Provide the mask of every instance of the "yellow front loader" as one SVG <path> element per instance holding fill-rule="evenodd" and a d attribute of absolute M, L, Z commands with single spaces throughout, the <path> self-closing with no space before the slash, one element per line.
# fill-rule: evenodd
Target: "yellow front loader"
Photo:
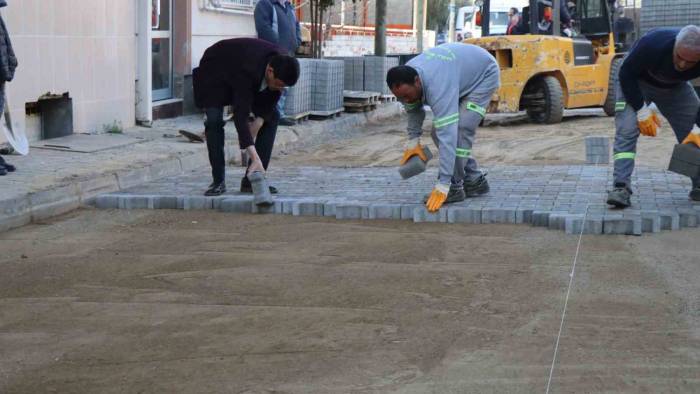
<path fill-rule="evenodd" d="M 578 0 L 571 28 L 574 37 L 562 36 L 563 29 L 560 23 L 560 0 L 530 0 L 530 8 L 525 6 L 520 27 L 525 26 L 526 34 L 489 36 L 489 0 L 478 0 L 481 14 L 482 37 L 463 41 L 485 48 L 495 56 L 501 68 L 501 87 L 491 103 L 490 112 L 510 113 L 525 110 L 533 122 L 551 124 L 561 122 L 564 109 L 602 107 L 609 116 L 615 115 L 615 89 L 618 68 L 621 64 L 623 54 L 616 52 L 607 0 Z"/>

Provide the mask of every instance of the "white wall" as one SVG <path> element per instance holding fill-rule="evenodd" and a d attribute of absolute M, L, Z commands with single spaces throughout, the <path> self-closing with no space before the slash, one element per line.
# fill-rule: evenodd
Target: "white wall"
<path fill-rule="evenodd" d="M 135 39 L 135 0 L 74 0 L 62 2 L 51 0 L 23 0 L 8 2 L 8 6 L 0 9 L 7 26 L 19 64 L 14 80 L 7 85 L 8 100 L 14 126 L 24 128 L 31 140 L 39 138 L 38 122 L 27 122 L 24 103 L 36 101 L 42 94 L 69 92 L 73 100 L 74 131 L 79 132 L 102 131 L 103 125 L 117 121 L 128 127 L 134 124 Z M 0 142 L 5 141 L 0 132 Z"/>
<path fill-rule="evenodd" d="M 324 45 L 323 52 L 325 57 L 350 56 L 357 56 L 370 55 L 374 53 L 374 36 L 350 35 L 334 35 L 328 40 L 324 41 Z M 387 54 L 392 54 L 417 53 L 417 41 L 415 37 L 403 37 L 387 36 Z M 434 46 L 435 38 L 435 33 L 432 31 L 426 31 L 424 37 L 424 50 Z"/>
<path fill-rule="evenodd" d="M 192 1 L 192 68 L 197 67 L 204 52 L 208 47 L 220 40 L 239 37 L 256 37 L 255 25 L 252 14 L 243 14 L 223 13 L 202 9 L 203 2 L 199 1 Z"/>

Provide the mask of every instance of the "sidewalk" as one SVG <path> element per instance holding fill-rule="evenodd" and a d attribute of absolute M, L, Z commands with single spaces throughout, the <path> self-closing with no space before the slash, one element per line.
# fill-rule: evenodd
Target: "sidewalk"
<path fill-rule="evenodd" d="M 134 127 L 115 137 L 134 139 L 130 145 L 89 153 L 32 148 L 28 156 L 5 156 L 7 161 L 17 166 L 18 170 L 0 178 L 0 232 L 68 212 L 90 202 L 99 194 L 115 192 L 166 177 L 179 175 L 208 165 L 205 144 L 187 143 L 185 139 L 177 136 L 180 129 L 201 133 L 203 129 L 201 114 L 154 122 L 153 128 Z M 344 114 L 340 117 L 322 121 L 309 121 L 296 126 L 279 128 L 274 153 L 289 151 L 295 147 L 321 143 L 325 140 L 336 138 L 351 129 L 373 122 L 399 115 L 401 110 L 397 103 L 388 103 L 369 113 L 353 114 Z M 237 140 L 233 123 L 228 121 L 226 128 L 227 138 L 227 155 L 232 158 L 238 158 Z M 97 139 L 92 135 L 79 135 L 80 140 Z M 109 139 L 109 135 L 98 135 L 101 140 Z"/>

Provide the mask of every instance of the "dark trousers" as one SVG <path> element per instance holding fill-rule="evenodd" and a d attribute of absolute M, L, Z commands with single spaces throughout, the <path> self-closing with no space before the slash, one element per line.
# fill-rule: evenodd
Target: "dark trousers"
<path fill-rule="evenodd" d="M 225 181 L 225 164 L 224 142 L 225 138 L 224 131 L 223 107 L 210 107 L 205 109 L 206 118 L 205 125 L 205 133 L 209 159 L 212 170 L 213 183 L 219 183 Z M 255 142 L 255 147 L 265 169 L 267 170 L 272 153 L 274 142 L 279 121 L 279 114 L 275 111 L 268 121 L 266 120 L 258 133 Z"/>

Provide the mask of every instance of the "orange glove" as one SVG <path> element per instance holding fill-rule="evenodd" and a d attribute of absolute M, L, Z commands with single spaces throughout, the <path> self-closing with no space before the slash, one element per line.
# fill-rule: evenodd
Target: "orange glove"
<path fill-rule="evenodd" d="M 682 144 L 693 144 L 700 148 L 700 128 L 696 124 L 693 129 L 683 141 Z"/>
<path fill-rule="evenodd" d="M 449 192 L 450 185 L 444 185 L 438 183 L 432 191 L 426 203 L 426 206 L 429 212 L 435 212 L 439 210 L 442 206 L 446 200 Z"/>
<path fill-rule="evenodd" d="M 405 164 L 410 158 L 416 155 L 425 162 L 429 161 L 425 154 L 423 146 L 420 143 L 420 139 L 416 139 L 416 144 L 412 148 L 408 147 L 404 152 L 400 164 L 401 165 Z M 409 141 L 409 145 L 412 145 L 413 140 Z"/>
<path fill-rule="evenodd" d="M 653 103 L 649 106 L 645 105 L 637 112 L 638 126 L 641 134 L 645 136 L 654 137 L 657 135 L 657 129 L 661 126 L 661 122 L 658 116 L 656 107 Z"/>

